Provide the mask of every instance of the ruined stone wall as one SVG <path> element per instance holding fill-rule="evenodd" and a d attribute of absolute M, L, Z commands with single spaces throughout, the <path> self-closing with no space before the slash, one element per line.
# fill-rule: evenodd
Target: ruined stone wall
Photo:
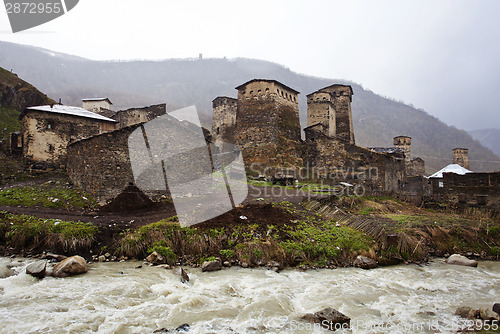
<path fill-rule="evenodd" d="M 389 155 L 374 152 L 368 149 L 352 145 L 344 141 L 333 140 L 320 131 L 310 130 L 306 129 L 306 140 L 303 146 L 303 153 L 304 165 L 308 168 L 312 168 L 325 171 L 326 175 L 331 175 L 326 177 L 326 182 L 336 185 L 340 182 L 345 182 L 357 185 L 362 185 L 364 190 L 368 193 L 384 193 L 399 192 L 405 180 L 405 168 L 403 159 L 398 160 Z"/>
<path fill-rule="evenodd" d="M 159 104 L 141 108 L 133 108 L 125 110 L 118 111 L 112 118 L 119 122 L 119 128 L 122 128 L 133 125 L 150 121 L 155 118 L 162 115 L 166 114 L 166 104 Z"/>
<path fill-rule="evenodd" d="M 325 132 L 328 136 L 333 137 L 336 135 L 336 115 L 334 106 L 331 99 L 331 95 L 326 92 L 315 92 L 307 96 L 307 105 L 308 109 L 307 114 L 307 125 L 308 127 L 318 123 L 322 124 Z"/>
<path fill-rule="evenodd" d="M 72 141 L 93 136 L 105 131 L 114 129 L 114 123 L 106 122 L 89 118 L 31 110 L 25 113 L 21 120 L 21 132 L 23 136 L 23 156 L 31 161 L 65 164 L 66 158 L 67 146 Z"/>
<path fill-rule="evenodd" d="M 212 102 L 213 106 L 212 131 L 212 140 L 216 146 L 220 146 L 223 142 L 230 143 L 235 143 L 235 130 L 236 118 L 238 103 L 237 99 L 226 97 L 218 97 Z"/>
<path fill-rule="evenodd" d="M 425 173 L 425 162 L 423 159 L 419 158 L 414 158 L 416 159 L 412 159 L 410 163 L 407 167 L 407 176 L 412 177 L 416 177 L 423 176 Z"/>
<path fill-rule="evenodd" d="M 70 145 L 68 149 L 68 163 L 67 168 L 70 179 L 74 184 L 92 195 L 102 204 L 103 204 L 119 195 L 130 183 L 134 183 L 133 175 L 130 162 L 128 146 L 128 139 L 130 135 L 139 125 L 130 127 L 97 136 L 84 140 L 78 141 Z"/>
<path fill-rule="evenodd" d="M 500 172 L 492 173 L 470 173 L 463 175 L 452 173 L 444 173 L 442 179 L 436 179 L 432 180 L 432 189 L 434 200 L 448 203 L 456 205 L 479 206 L 487 206 L 499 208 L 500 204 Z"/>
<path fill-rule="evenodd" d="M 93 195 L 102 206 L 115 198 L 131 183 L 137 186 L 152 199 L 156 199 L 160 196 L 169 195 L 168 180 L 174 180 L 179 183 L 187 183 L 193 180 L 203 178 L 212 172 L 212 165 L 206 144 L 206 139 L 200 128 L 187 122 L 180 122 L 168 116 L 163 116 L 157 120 L 147 123 L 134 125 L 72 143 L 68 150 L 68 174 L 74 184 Z M 204 192 L 203 187 L 187 191 L 194 195 L 198 192 Z M 133 169 L 138 173 L 137 180 L 134 180 Z"/>
<path fill-rule="evenodd" d="M 353 126 L 351 105 L 353 92 L 351 86 L 345 85 L 333 85 L 319 90 L 319 92 L 329 92 L 332 96 L 336 114 L 336 134 L 337 138 L 345 141 L 351 144 L 355 144 L 354 131 Z"/>

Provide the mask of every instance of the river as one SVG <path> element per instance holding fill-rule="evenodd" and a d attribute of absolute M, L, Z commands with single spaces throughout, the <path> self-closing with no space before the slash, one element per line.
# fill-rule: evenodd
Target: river
<path fill-rule="evenodd" d="M 244 269 L 237 267 L 204 274 L 198 269 L 187 268 L 191 281 L 187 284 L 181 284 L 177 269 L 170 270 L 146 266 L 141 262 L 91 263 L 87 274 L 63 279 L 50 277 L 40 280 L 25 274 L 25 266 L 32 260 L 0 258 L 0 265 L 14 263 L 19 274 L 0 280 L 0 333 L 150 333 L 159 328 L 174 328 L 185 323 L 191 324 L 190 333 L 329 333 L 326 329 L 296 320 L 302 315 L 309 312 L 313 313 L 327 307 L 333 307 L 351 318 L 352 331 L 342 330 L 335 333 L 456 333 L 456 326 L 465 324 L 453 313 L 458 306 L 489 307 L 500 300 L 500 262 L 481 262 L 477 268 L 448 265 L 440 258 L 425 266 L 403 265 L 367 270 L 352 268 L 307 271 L 285 270 L 280 273 L 263 269 Z"/>

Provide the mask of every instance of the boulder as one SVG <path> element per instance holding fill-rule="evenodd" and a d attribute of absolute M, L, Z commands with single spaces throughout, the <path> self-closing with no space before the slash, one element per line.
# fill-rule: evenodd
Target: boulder
<path fill-rule="evenodd" d="M 0 269 L 0 279 L 2 278 L 6 278 L 14 275 L 14 271 L 6 266 L 1 266 Z"/>
<path fill-rule="evenodd" d="M 480 316 L 480 320 L 481 319 L 485 321 L 499 321 L 500 319 L 500 318 L 499 314 L 498 314 L 492 310 L 485 308 L 480 308 L 479 312 Z"/>
<path fill-rule="evenodd" d="M 46 275 L 46 270 L 47 262 L 43 260 L 39 261 L 37 261 L 30 264 L 26 267 L 26 273 L 38 278 L 43 279 Z"/>
<path fill-rule="evenodd" d="M 456 309 L 455 314 L 465 319 L 476 319 L 479 311 L 467 306 L 463 306 Z"/>
<path fill-rule="evenodd" d="M 55 254 L 51 253 L 47 253 L 45 256 L 45 258 L 49 259 L 53 259 L 59 262 L 63 261 L 63 260 L 67 259 L 67 257 L 63 255 Z"/>
<path fill-rule="evenodd" d="M 478 262 L 474 260 L 471 260 L 466 257 L 459 254 L 453 254 L 445 261 L 449 264 L 460 265 L 465 266 L 476 267 L 478 266 Z"/>
<path fill-rule="evenodd" d="M 364 269 L 370 269 L 377 268 L 378 266 L 377 262 L 369 257 L 358 255 L 354 262 L 354 266 L 357 267 Z"/>
<path fill-rule="evenodd" d="M 334 331 L 338 329 L 346 329 L 350 328 L 350 318 L 338 311 L 332 308 L 327 308 L 317 312 L 313 314 L 308 314 L 304 315 L 301 319 L 308 322 L 321 324 L 321 326 L 330 330 Z"/>
<path fill-rule="evenodd" d="M 276 272 L 278 272 L 284 269 L 284 266 L 280 263 L 276 261 L 269 261 L 268 263 L 267 261 L 266 267 Z"/>
<path fill-rule="evenodd" d="M 500 303 L 495 303 L 492 308 L 493 311 L 500 315 Z"/>
<path fill-rule="evenodd" d="M 203 272 L 207 272 L 221 270 L 222 268 L 222 266 L 220 260 L 216 260 L 212 261 L 207 261 L 203 262 L 202 267 L 201 265 L 202 271 Z"/>
<path fill-rule="evenodd" d="M 105 255 L 100 255 L 98 258 L 98 262 L 106 262 L 106 258 Z"/>
<path fill-rule="evenodd" d="M 154 264 L 152 265 L 164 264 L 167 262 L 165 258 L 161 255 L 155 251 L 149 255 L 146 259 L 149 263 Z"/>
<path fill-rule="evenodd" d="M 57 277 L 64 277 L 76 275 L 88 272 L 87 264 L 84 258 L 80 256 L 76 255 L 68 258 L 56 264 L 53 268 L 52 276 Z"/>

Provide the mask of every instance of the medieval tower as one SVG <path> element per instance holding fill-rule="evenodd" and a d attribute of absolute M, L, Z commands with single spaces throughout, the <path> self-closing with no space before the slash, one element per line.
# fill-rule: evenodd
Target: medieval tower
<path fill-rule="evenodd" d="M 222 147 L 222 142 L 234 143 L 237 108 L 238 104 L 238 100 L 230 97 L 218 97 L 212 101 L 213 111 L 212 131 L 211 132 L 214 144 L 218 147 Z"/>
<path fill-rule="evenodd" d="M 453 163 L 461 166 L 467 169 L 470 169 L 469 164 L 468 149 L 464 148 L 456 148 L 454 149 L 453 150 Z"/>
<path fill-rule="evenodd" d="M 352 87 L 348 85 L 342 85 L 336 84 L 321 89 L 314 93 L 308 95 L 308 117 L 307 126 L 311 126 L 317 124 L 322 124 L 324 134 L 326 135 L 353 145 L 355 144 L 351 105 L 353 92 Z"/>

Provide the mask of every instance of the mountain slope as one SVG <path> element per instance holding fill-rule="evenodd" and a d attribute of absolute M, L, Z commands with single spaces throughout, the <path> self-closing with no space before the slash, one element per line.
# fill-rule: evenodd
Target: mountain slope
<path fill-rule="evenodd" d="M 469 133 L 472 137 L 480 142 L 484 146 L 488 148 L 494 152 L 498 156 L 500 156 L 500 129 L 480 129 L 482 130 L 469 131 Z"/>
<path fill-rule="evenodd" d="M 0 141 L 14 131 L 18 131 L 20 127 L 18 118 L 20 111 L 29 106 L 41 105 L 53 103 L 55 102 L 36 89 L 35 87 L 21 79 L 15 74 L 8 71 L 0 67 Z"/>
<path fill-rule="evenodd" d="M 234 87 L 254 78 L 275 79 L 301 92 L 299 104 L 302 123 L 304 127 L 307 112 L 306 95 L 318 89 L 333 83 L 344 83 L 353 85 L 354 95 L 352 104 L 356 143 L 362 146 L 392 146 L 392 138 L 397 135 L 408 135 L 413 137 L 412 156 L 423 156 L 430 173 L 452 162 L 451 150 L 456 147 L 466 147 L 470 149 L 471 168 L 475 170 L 500 170 L 500 159 L 465 132 L 449 126 L 423 111 L 378 95 L 357 84 L 341 80 L 319 78 L 298 74 L 283 66 L 270 62 L 247 59 L 174 59 L 158 61 L 94 61 L 31 47 L 4 42 L 0 42 L 0 65 L 13 70 L 50 95 L 62 99 L 63 103 L 80 106 L 82 97 L 108 97 L 113 101 L 115 109 L 134 107 L 166 102 L 169 110 L 194 104 L 202 114 L 202 120 L 206 125 L 210 120 L 212 111 L 211 102 L 217 96 L 237 96 Z"/>

